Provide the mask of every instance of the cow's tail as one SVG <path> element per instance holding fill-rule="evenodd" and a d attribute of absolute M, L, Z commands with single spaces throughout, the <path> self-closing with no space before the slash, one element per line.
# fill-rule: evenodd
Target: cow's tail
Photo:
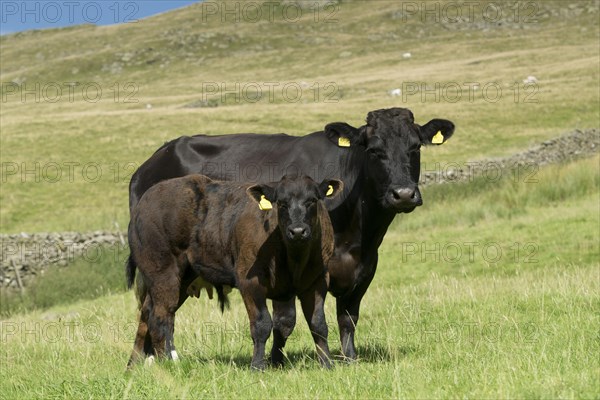
<path fill-rule="evenodd" d="M 130 254 L 127 260 L 126 265 L 126 272 L 127 288 L 130 289 L 132 288 L 135 279 L 136 269 L 137 267 L 132 254 Z"/>
<path fill-rule="evenodd" d="M 218 302 L 222 313 L 224 312 L 225 308 L 229 308 L 230 304 L 228 297 L 224 290 L 224 287 L 221 285 L 219 285 L 215 287 L 217 292 L 218 298 Z"/>
<path fill-rule="evenodd" d="M 136 275 L 136 270 L 137 266 L 135 262 L 134 258 L 132 254 L 130 254 L 127 260 L 126 265 L 126 274 L 127 286 L 130 290 L 134 285 L 135 280 L 135 296 L 138 301 L 138 308 L 141 309 L 147 294 L 147 289 L 144 280 L 140 274 Z"/>

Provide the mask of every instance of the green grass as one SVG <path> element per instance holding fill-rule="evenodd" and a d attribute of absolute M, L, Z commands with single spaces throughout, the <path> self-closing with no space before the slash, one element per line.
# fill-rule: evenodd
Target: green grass
<path fill-rule="evenodd" d="M 429 269 L 413 271 L 415 262 L 436 263 L 435 271 L 457 275 L 490 272 L 513 275 L 529 269 L 574 264 L 592 264 L 600 260 L 600 247 L 598 239 L 600 188 L 599 161 L 597 157 L 564 165 L 544 167 L 531 177 L 532 183 L 515 179 L 512 173 L 506 172 L 500 181 L 492 181 L 481 178 L 469 183 L 430 186 L 423 189 L 424 206 L 411 214 L 397 217 L 388 232 L 382 252 L 403 261 L 395 278 L 389 277 L 389 284 L 393 286 L 410 277 L 417 280 L 426 279 Z M 379 262 L 385 268 L 385 258 Z"/>
<path fill-rule="evenodd" d="M 568 269 L 547 268 L 542 277 L 531 271 L 512 277 L 447 278 L 433 277 L 421 284 L 391 288 L 375 284 L 366 297 L 358 332 L 360 361 L 353 365 L 337 364 L 331 372 L 319 369 L 305 322 L 301 321 L 288 346 L 288 360 L 285 369 L 254 373 L 248 369 L 252 347 L 243 306 L 237 297 L 226 316 L 220 316 L 215 306 L 202 299 L 185 305 L 177 317 L 176 340 L 182 359 L 180 363 L 163 362 L 151 368 L 137 367 L 130 373 L 124 372 L 134 333 L 135 302 L 130 294 L 109 296 L 96 301 L 87 301 L 51 310 L 62 315 L 62 320 L 35 313 L 3 323 L 3 364 L 12 366 L 0 371 L 2 393 L 6 398 L 57 397 L 80 398 L 183 398 L 331 398 L 593 398 L 598 395 L 599 349 L 597 334 L 599 300 L 597 267 L 572 266 Z M 339 355 L 339 344 L 332 329 L 332 350 Z M 327 307 L 329 320 L 334 321 L 331 301 Z"/>
<path fill-rule="evenodd" d="M 179 363 L 161 362 L 151 368 L 139 366 L 129 373 L 123 371 L 131 350 L 136 324 L 136 303 L 132 293 L 114 294 L 18 315 L 1 322 L 1 357 L 6 368 L 0 369 L 0 391 L 6 398 L 55 397 L 139 398 L 143 397 L 166 398 L 490 398 L 596 398 L 600 392 L 599 332 L 600 270 L 597 231 L 600 222 L 598 157 L 566 164 L 542 168 L 535 176 L 536 183 L 515 182 L 509 175 L 493 185 L 485 181 L 427 187 L 423 192 L 425 205 L 411 215 L 400 217 L 392 226 L 381 249 L 379 270 L 364 300 L 357 335 L 360 360 L 352 366 L 339 362 L 332 371 L 322 371 L 318 366 L 311 339 L 302 316 L 287 347 L 286 368 L 253 374 L 249 369 L 252 347 L 245 309 L 237 293 L 232 296 L 232 307 L 221 316 L 215 303 L 204 296 L 187 302 L 177 314 L 175 341 L 182 359 Z M 431 247 L 479 240 L 481 247 L 457 260 L 444 261 L 442 252 L 406 254 L 401 247 L 411 243 Z M 330 327 L 330 345 L 336 356 L 340 351 L 332 297 L 327 299 L 326 312 Z M 488 262 L 481 251 L 484 243 L 497 243 L 505 252 L 496 262 Z M 516 257 L 510 250 L 513 244 L 535 244 L 536 252 Z M 519 212 L 512 214 L 507 211 L 516 200 L 521 206 Z M 503 195 L 508 190 L 514 191 L 514 199 L 504 203 Z M 112 266 L 122 273 L 120 261 Z"/>

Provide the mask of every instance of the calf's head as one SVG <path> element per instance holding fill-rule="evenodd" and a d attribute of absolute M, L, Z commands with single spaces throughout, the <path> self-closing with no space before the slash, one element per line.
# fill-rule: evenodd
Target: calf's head
<path fill-rule="evenodd" d="M 402 108 L 391 108 L 369 112 L 366 120 L 367 124 L 358 129 L 344 123 L 333 123 L 326 126 L 325 131 L 328 137 L 335 143 L 346 146 L 358 146 L 365 152 L 364 167 L 368 184 L 366 189 L 373 193 L 381 207 L 396 212 L 410 212 L 423 203 L 418 186 L 420 174 L 420 150 L 423 145 L 440 145 L 446 142 L 452 135 L 454 131 L 454 124 L 450 121 L 442 119 L 434 119 L 422 126 L 415 123 L 413 115 L 410 110 Z"/>
<path fill-rule="evenodd" d="M 301 243 L 311 239 L 313 233 L 319 225 L 319 210 L 326 211 L 324 207 L 318 207 L 318 202 L 326 198 L 333 198 L 343 189 L 343 182 L 333 179 L 327 179 L 320 183 L 315 182 L 308 176 L 296 177 L 284 176 L 279 182 L 272 184 L 257 184 L 248 188 L 247 192 L 252 199 L 260 204 L 270 203 L 277 209 L 278 225 L 284 240 L 291 243 Z"/>

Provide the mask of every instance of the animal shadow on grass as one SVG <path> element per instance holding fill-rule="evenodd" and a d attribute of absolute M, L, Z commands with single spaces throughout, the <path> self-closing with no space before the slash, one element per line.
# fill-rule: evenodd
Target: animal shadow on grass
<path fill-rule="evenodd" d="M 213 362 L 217 364 L 230 366 L 234 365 L 242 369 L 251 370 L 252 352 L 240 351 L 221 352 L 215 355 L 211 356 L 204 354 L 191 355 L 192 359 L 203 364 Z M 319 367 L 319 362 L 314 348 L 307 348 L 300 350 L 291 350 L 285 353 L 283 368 L 287 368 L 310 369 Z M 276 367 L 270 364 L 270 351 L 266 353 L 267 370 L 279 369 L 282 367 Z"/>
<path fill-rule="evenodd" d="M 358 363 L 376 363 L 387 362 L 406 357 L 406 356 L 417 352 L 417 348 L 413 346 L 392 346 L 382 343 L 372 342 L 365 345 L 357 346 L 358 360 L 354 361 L 350 361 L 342 356 L 340 349 L 334 346 L 332 353 L 332 358 L 335 366 L 339 366 Z M 250 370 L 250 366 L 252 358 L 252 354 L 245 349 L 238 351 L 226 351 L 210 356 L 205 353 L 203 354 L 198 353 L 190 356 L 192 362 L 207 363 L 214 362 L 221 365 L 234 365 L 241 368 Z M 294 350 L 286 351 L 282 368 L 308 369 L 319 368 L 319 363 L 316 356 L 315 349 L 310 346 L 300 350 Z M 267 370 L 272 369 L 279 369 L 279 367 L 273 367 L 267 360 Z M 266 355 L 268 360 L 269 354 Z"/>
<path fill-rule="evenodd" d="M 401 359 L 413 353 L 417 352 L 417 348 L 413 346 L 406 346 L 389 345 L 377 342 L 372 342 L 365 345 L 357 345 L 358 362 L 376 363 L 392 361 L 397 359 Z M 335 359 L 345 360 L 340 352 L 334 355 Z"/>

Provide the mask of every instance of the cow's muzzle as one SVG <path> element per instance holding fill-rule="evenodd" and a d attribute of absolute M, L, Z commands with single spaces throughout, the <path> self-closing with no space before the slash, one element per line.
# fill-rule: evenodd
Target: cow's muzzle
<path fill-rule="evenodd" d="M 397 212 L 411 212 L 418 206 L 423 204 L 420 192 L 416 187 L 413 188 L 401 186 L 391 186 L 386 195 L 386 200 L 390 207 Z"/>

